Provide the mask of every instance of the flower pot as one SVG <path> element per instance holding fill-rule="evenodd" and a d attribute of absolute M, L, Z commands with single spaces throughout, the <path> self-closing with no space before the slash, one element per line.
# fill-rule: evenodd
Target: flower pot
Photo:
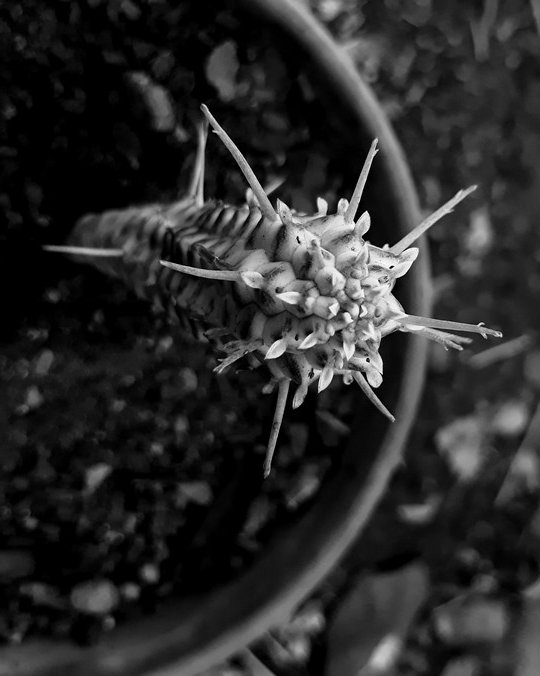
<path fill-rule="evenodd" d="M 65 676 L 160 675 L 171 674 L 194 675 L 243 648 L 270 628 L 287 619 L 291 612 L 326 576 L 366 525 L 392 474 L 400 460 L 422 389 L 426 355 L 424 341 L 399 335 L 391 344 L 383 397 L 396 415 L 396 423 L 390 424 L 374 410 L 368 417 L 356 420 L 341 461 L 322 487 L 316 501 L 299 520 L 277 534 L 252 566 L 232 582 L 197 598 L 164 602 L 155 615 L 132 620 L 101 639 L 95 647 L 83 648 L 68 643 L 34 640 L 0 650 L 0 676 Z M 416 195 L 403 153 L 379 104 L 341 49 L 300 3 L 293 0 L 246 0 L 241 4 L 264 20 L 276 25 L 277 34 L 286 36 L 297 45 L 298 57 L 308 60 L 339 115 L 344 119 L 344 136 L 355 151 L 355 166 L 360 166 L 371 138 L 378 137 L 381 150 L 371 180 L 369 203 L 377 234 L 396 240 L 420 221 Z M 400 282 L 400 297 L 411 314 L 427 315 L 429 279 L 425 249 L 419 260 Z"/>

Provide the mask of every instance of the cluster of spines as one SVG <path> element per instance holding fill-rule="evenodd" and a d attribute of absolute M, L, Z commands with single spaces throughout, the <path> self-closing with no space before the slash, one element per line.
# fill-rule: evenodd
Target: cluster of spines
<path fill-rule="evenodd" d="M 276 412 L 278 417 L 291 380 L 298 384 L 292 406 L 300 406 L 312 382 L 317 381 L 319 392 L 328 387 L 335 375 L 341 375 L 346 383 L 355 381 L 384 414 L 394 419 L 372 391 L 382 383 L 383 364 L 378 350 L 382 337 L 396 330 L 418 332 L 448 347 L 459 349 L 468 340 L 447 330 L 477 332 L 484 336 L 501 334 L 481 325 L 462 324 L 407 315 L 392 293 L 395 281 L 407 272 L 418 255 L 418 249 L 410 247 L 423 233 L 470 193 L 475 187 L 462 191 L 392 247 L 378 248 L 363 239 L 370 226 L 370 215 L 365 211 L 356 222 L 356 214 L 371 165 L 377 151 L 376 141 L 372 144 L 350 202 L 344 199 L 339 200 L 336 213 L 329 215 L 325 201 L 318 199 L 318 213 L 309 216 L 297 214 L 278 200 L 275 210 L 240 151 L 204 106 L 206 116 L 215 131 L 231 152 L 245 176 L 265 218 L 260 226 L 238 245 L 244 256 L 231 267 L 225 258 L 212 270 L 195 269 L 166 261 L 162 263 L 185 274 L 235 282 L 237 294 L 245 305 L 255 304 L 258 309 L 251 320 L 249 337 L 230 343 L 227 357 L 218 368 L 219 372 L 249 351 L 263 354 L 276 381 L 281 384 Z M 266 467 L 268 471 L 275 441 L 270 439 Z"/>
<path fill-rule="evenodd" d="M 233 283 L 232 292 L 224 291 L 224 296 L 234 295 L 233 311 L 224 314 L 223 325 L 213 329 L 229 338 L 221 345 L 226 355 L 216 369 L 220 373 L 245 355 L 252 353 L 265 360 L 278 387 L 278 397 L 264 471 L 269 471 L 291 381 L 298 385 L 292 403 L 295 408 L 304 401 L 309 385 L 317 380 L 319 392 L 328 387 L 335 375 L 341 376 L 346 384 L 356 382 L 372 402 L 389 418 L 393 417 L 372 390 L 382 383 L 383 364 L 379 351 L 381 338 L 396 330 L 417 332 L 448 347 L 460 349 L 468 339 L 448 331 L 466 331 L 495 336 L 502 335 L 481 325 L 463 324 L 408 315 L 392 293 L 395 281 L 407 272 L 418 255 L 418 249 L 410 247 L 423 233 L 464 199 L 474 188 L 458 192 L 453 198 L 392 247 L 379 248 L 364 240 L 371 223 L 367 211 L 356 220 L 356 215 L 370 168 L 377 151 L 377 141 L 372 144 L 350 201 L 341 198 L 335 214 L 329 214 L 326 202 L 320 198 L 314 215 L 297 214 L 278 199 L 275 209 L 242 154 L 204 105 L 205 117 L 236 160 L 250 187 L 250 199 L 256 208 L 208 207 L 203 198 L 205 127 L 200 127 L 197 160 L 188 198 L 180 203 L 179 214 L 188 207 L 193 211 L 207 209 L 202 232 L 191 232 L 184 222 L 176 225 L 175 204 L 165 210 L 168 221 L 187 249 L 197 247 L 199 265 L 188 265 L 178 261 L 178 256 L 160 263 L 170 270 L 209 281 Z M 83 249 L 69 246 L 47 248 L 78 255 L 117 256 L 128 262 L 129 255 L 125 249 Z M 242 211 L 244 220 L 250 223 L 245 232 L 238 232 L 238 223 L 233 234 L 215 223 L 225 208 L 233 215 Z M 189 314 L 195 299 L 188 294 L 183 300 L 183 309 Z M 192 229 L 202 226 L 196 217 Z M 154 271 L 157 260 L 150 262 Z"/>

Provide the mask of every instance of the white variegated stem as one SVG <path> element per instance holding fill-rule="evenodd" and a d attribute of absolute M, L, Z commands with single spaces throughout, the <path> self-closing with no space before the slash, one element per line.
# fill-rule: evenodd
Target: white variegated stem
<path fill-rule="evenodd" d="M 469 343 L 473 340 L 470 338 L 425 327 L 421 327 L 415 334 L 426 336 L 429 339 L 440 344 L 446 349 L 451 348 L 459 351 L 463 350 L 463 343 Z"/>
<path fill-rule="evenodd" d="M 381 401 L 364 378 L 363 374 L 357 371 L 353 371 L 352 376 L 370 402 L 374 404 L 391 422 L 395 422 L 395 418 Z"/>
<path fill-rule="evenodd" d="M 115 258 L 122 257 L 125 252 L 121 249 L 110 249 L 100 248 L 82 247 L 63 245 L 43 245 L 42 250 L 50 252 L 71 255 L 110 258 Z"/>
<path fill-rule="evenodd" d="M 478 187 L 474 185 L 466 189 L 460 191 L 452 198 L 427 218 L 395 244 L 389 248 L 390 253 L 400 254 L 408 248 L 430 228 L 434 225 L 443 217 L 453 211 L 454 207 L 462 201 Z"/>
<path fill-rule="evenodd" d="M 201 278 L 213 280 L 237 282 L 243 282 L 253 288 L 260 288 L 265 280 L 260 273 L 247 271 L 215 270 L 211 270 L 189 266 L 168 261 L 160 260 L 160 264 L 177 272 Z"/>
<path fill-rule="evenodd" d="M 411 315 L 405 315 L 396 319 L 402 326 L 410 327 L 413 331 L 415 327 L 422 327 L 452 331 L 462 331 L 481 334 L 485 339 L 489 335 L 499 338 L 502 337 L 502 332 L 487 328 L 481 323 L 477 325 L 429 318 Z"/>
<path fill-rule="evenodd" d="M 377 147 L 378 139 L 374 139 L 372 143 L 369 151 L 360 174 L 348 207 L 344 215 L 345 221 L 349 223 L 353 222 L 361 200 L 365 186 L 373 160 L 378 151 Z"/>
<path fill-rule="evenodd" d="M 213 369 L 215 373 L 222 374 L 227 368 L 240 359 L 250 353 L 260 348 L 262 342 L 258 341 L 254 341 L 250 343 L 245 343 L 240 347 L 232 351 L 226 358 L 222 359 L 218 365 Z"/>
<path fill-rule="evenodd" d="M 259 204 L 261 211 L 265 217 L 272 221 L 280 220 L 262 186 L 245 158 L 236 145 L 217 121 L 210 112 L 206 105 L 202 104 L 201 110 L 218 136 L 235 160 L 246 179 L 253 193 Z"/>
<path fill-rule="evenodd" d="M 289 389 L 291 380 L 287 379 L 279 380 L 277 400 L 268 443 L 264 465 L 264 478 L 268 477 L 270 473 L 272 461 L 279 433 L 283 418 Z"/>
<path fill-rule="evenodd" d="M 200 160 L 199 178 L 197 186 L 196 199 L 198 205 L 202 207 L 204 203 L 204 191 L 205 169 L 205 152 L 208 133 L 208 122 L 205 120 L 203 124 L 198 127 L 198 155 L 200 156 Z"/>

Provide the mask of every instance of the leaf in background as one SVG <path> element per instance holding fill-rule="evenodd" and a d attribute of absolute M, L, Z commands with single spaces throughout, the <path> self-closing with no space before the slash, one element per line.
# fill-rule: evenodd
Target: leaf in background
<path fill-rule="evenodd" d="M 426 598 L 429 584 L 427 570 L 422 564 L 415 563 L 392 573 L 364 577 L 352 588 L 344 599 L 330 622 L 328 634 L 328 655 L 326 676 L 357 676 L 361 669 L 366 666 L 361 674 L 381 674 L 389 673 L 399 655 L 401 644 L 418 609 Z"/>

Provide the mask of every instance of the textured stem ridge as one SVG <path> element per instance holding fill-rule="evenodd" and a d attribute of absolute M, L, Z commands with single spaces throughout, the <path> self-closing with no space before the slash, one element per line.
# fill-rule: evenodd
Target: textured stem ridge
<path fill-rule="evenodd" d="M 248 354 L 254 363 L 264 364 L 278 384 L 278 395 L 264 463 L 265 476 L 269 473 L 291 385 L 297 387 L 291 402 L 294 409 L 302 404 L 310 386 L 316 383 L 319 392 L 331 387 L 336 375 L 347 385 L 356 382 L 369 401 L 391 421 L 395 419 L 373 390 L 382 385 L 383 363 L 379 350 L 382 338 L 395 331 L 416 333 L 458 351 L 471 339 L 455 334 L 462 331 L 500 338 L 501 332 L 483 326 L 408 315 L 392 292 L 396 281 L 408 271 L 420 251 L 409 246 L 475 189 L 462 190 L 393 246 L 380 248 L 363 239 L 372 222 L 367 211 L 354 221 L 377 149 L 377 141 L 373 141 L 350 201 L 340 199 L 335 213 L 329 213 L 326 201 L 318 199 L 315 214 L 301 214 L 278 200 L 276 210 L 243 155 L 204 105 L 203 113 L 246 177 L 251 192 L 250 203 L 237 207 L 210 200 L 203 202 L 205 126 L 199 126 L 196 160 L 187 196 L 171 204 L 154 204 L 81 217 L 65 246 L 47 245 L 44 250 L 82 258 L 104 272 L 121 278 L 140 295 L 155 302 L 197 337 L 209 339 L 225 356 L 214 370 L 221 374 Z"/>

